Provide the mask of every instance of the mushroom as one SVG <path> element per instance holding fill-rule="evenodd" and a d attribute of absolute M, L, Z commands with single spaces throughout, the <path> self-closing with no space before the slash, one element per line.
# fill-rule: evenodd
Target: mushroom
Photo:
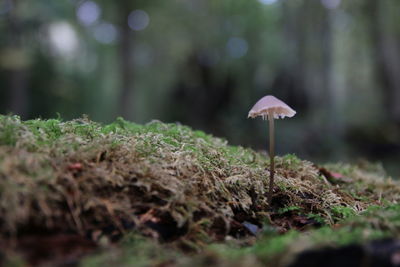
<path fill-rule="evenodd" d="M 268 197 L 268 204 L 271 205 L 273 189 L 274 181 L 274 174 L 275 170 L 274 161 L 274 119 L 277 119 L 287 117 L 292 117 L 297 113 L 295 111 L 282 101 L 271 95 L 267 95 L 262 98 L 253 106 L 249 112 L 248 117 L 254 118 L 261 115 L 264 120 L 267 118 L 269 121 L 269 145 L 270 167 L 270 179 Z"/>

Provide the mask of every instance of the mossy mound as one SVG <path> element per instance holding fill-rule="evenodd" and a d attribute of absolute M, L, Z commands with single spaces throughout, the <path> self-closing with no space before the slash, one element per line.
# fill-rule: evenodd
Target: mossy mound
<path fill-rule="evenodd" d="M 312 226 L 330 225 L 365 210 L 368 206 L 395 203 L 400 199 L 400 183 L 382 177 L 378 170 L 365 170 L 359 167 L 339 165 L 333 165 L 322 168 L 291 155 L 276 158 L 276 184 L 271 208 L 267 203 L 266 194 L 268 183 L 268 161 L 263 155 L 246 148 L 228 145 L 226 141 L 178 124 L 165 124 L 157 121 L 144 125 L 139 125 L 119 119 L 108 125 L 101 125 L 85 118 L 66 122 L 58 120 L 40 120 L 22 121 L 16 116 L 0 116 L 0 233 L 3 245 L 23 243 L 25 237 L 34 234 L 48 235 L 64 233 L 77 235 L 91 241 L 95 245 L 116 241 L 131 231 L 171 244 L 185 250 L 195 251 L 214 241 L 255 236 L 265 224 L 282 233 L 292 229 L 304 230 Z"/>

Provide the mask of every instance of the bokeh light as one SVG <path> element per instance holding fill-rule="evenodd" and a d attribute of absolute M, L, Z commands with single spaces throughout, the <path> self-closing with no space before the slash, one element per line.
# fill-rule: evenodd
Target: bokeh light
<path fill-rule="evenodd" d="M 13 9 L 14 5 L 12 0 L 4 0 L 0 2 L 0 15 L 6 14 L 7 13 Z"/>
<path fill-rule="evenodd" d="M 50 24 L 48 29 L 49 39 L 53 49 L 58 54 L 63 56 L 70 57 L 74 55 L 78 49 L 78 38 L 76 33 L 72 25 L 66 22 L 55 22 L 57 23 Z"/>
<path fill-rule="evenodd" d="M 113 24 L 106 22 L 101 22 L 93 28 L 93 35 L 96 40 L 101 43 L 106 44 L 111 44 L 115 42 L 117 38 L 118 33 L 116 28 Z"/>
<path fill-rule="evenodd" d="M 257 0 L 261 3 L 267 5 L 273 4 L 279 0 Z"/>
<path fill-rule="evenodd" d="M 94 24 L 99 20 L 101 13 L 101 9 L 98 4 L 92 1 L 84 1 L 78 8 L 76 12 L 76 15 L 79 21 L 82 25 L 89 26 Z"/>
<path fill-rule="evenodd" d="M 131 12 L 128 17 L 128 24 L 131 29 L 135 31 L 140 31 L 145 29 L 148 25 L 150 21 L 149 15 L 144 11 L 142 10 L 135 10 Z"/>
<path fill-rule="evenodd" d="M 226 49 L 229 56 L 233 58 L 240 58 L 247 54 L 248 48 L 248 44 L 246 40 L 242 38 L 236 37 L 231 37 L 228 41 L 226 45 Z"/>
<path fill-rule="evenodd" d="M 341 1 L 342 0 L 321 0 L 322 5 L 326 8 L 329 9 L 334 9 L 338 7 L 340 5 Z"/>

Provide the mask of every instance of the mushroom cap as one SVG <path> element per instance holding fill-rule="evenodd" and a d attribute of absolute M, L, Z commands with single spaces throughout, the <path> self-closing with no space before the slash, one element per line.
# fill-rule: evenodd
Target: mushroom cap
<path fill-rule="evenodd" d="M 271 111 L 273 115 L 273 118 L 277 119 L 287 117 L 293 117 L 296 113 L 296 111 L 295 111 L 282 101 L 275 97 L 271 95 L 267 95 L 267 96 L 262 97 L 252 108 L 249 112 L 248 117 L 254 118 L 258 116 L 262 116 L 264 120 L 268 116 Z"/>

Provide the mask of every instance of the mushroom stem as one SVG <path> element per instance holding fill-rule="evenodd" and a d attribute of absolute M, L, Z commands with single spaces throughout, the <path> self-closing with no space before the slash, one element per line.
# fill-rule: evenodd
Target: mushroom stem
<path fill-rule="evenodd" d="M 275 173 L 274 159 L 274 117 L 272 112 L 270 111 L 268 115 L 269 125 L 269 146 L 270 166 L 270 175 L 269 190 L 268 195 L 267 197 L 269 206 L 271 206 L 273 190 L 274 182 L 274 171 Z"/>

